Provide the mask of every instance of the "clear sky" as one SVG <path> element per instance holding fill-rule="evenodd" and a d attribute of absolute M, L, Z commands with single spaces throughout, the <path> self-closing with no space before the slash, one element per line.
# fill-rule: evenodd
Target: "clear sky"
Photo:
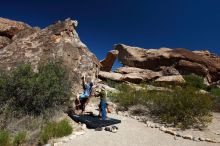
<path fill-rule="evenodd" d="M 12 19 L 23 21 L 33 26 L 45 27 L 58 20 L 62 20 L 68 17 L 78 20 L 79 24 L 77 30 L 81 39 L 99 59 L 103 59 L 108 51 L 112 49 L 114 44 L 123 43 L 128 45 L 139 46 L 145 48 L 158 48 L 162 47 L 179 48 L 186 48 L 192 50 L 202 50 L 207 49 L 220 55 L 220 0 L 25 0 L 6 0 L 1 1 L 0 16 Z"/>

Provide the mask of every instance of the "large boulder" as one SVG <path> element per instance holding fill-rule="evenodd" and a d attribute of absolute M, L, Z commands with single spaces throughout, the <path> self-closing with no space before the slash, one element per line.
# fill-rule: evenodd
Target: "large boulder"
<path fill-rule="evenodd" d="M 157 70 L 162 66 L 167 66 L 171 67 L 171 66 L 177 69 L 182 73 L 186 71 L 200 75 L 202 75 L 207 78 L 207 79 L 210 83 L 213 82 L 220 80 L 220 57 L 219 57 L 208 52 L 204 52 L 200 51 L 194 52 L 184 49 L 171 49 L 167 48 L 155 49 L 146 49 L 135 47 L 128 46 L 121 44 L 115 45 L 115 49 L 119 51 L 118 57 L 120 62 L 124 65 L 127 66 L 140 68 L 144 69 Z"/>
<path fill-rule="evenodd" d="M 113 65 L 118 55 L 118 51 L 116 50 L 112 50 L 110 51 L 109 51 L 105 59 L 101 61 L 100 60 L 101 65 L 100 70 L 103 71 L 111 71 Z"/>
<path fill-rule="evenodd" d="M 37 71 L 40 63 L 48 62 L 49 60 L 53 60 L 61 62 L 69 72 L 69 79 L 73 84 L 72 88 L 74 93 L 81 89 L 81 76 L 85 75 L 90 77 L 90 80 L 98 75 L 98 71 L 100 66 L 99 60 L 89 51 L 85 44 L 82 43 L 76 31 L 77 21 L 67 19 L 64 21 L 60 21 L 43 29 L 28 27 L 22 23 L 14 24 L 9 20 L 10 23 L 4 25 L 4 32 L 0 28 L 0 32 L 3 32 L 9 36 L 14 35 L 11 43 L 0 50 L 0 68 L 10 70 L 10 69 L 18 66 L 23 63 L 30 63 L 34 69 L 34 71 Z M 14 26 L 16 31 L 17 33 L 10 31 Z"/>

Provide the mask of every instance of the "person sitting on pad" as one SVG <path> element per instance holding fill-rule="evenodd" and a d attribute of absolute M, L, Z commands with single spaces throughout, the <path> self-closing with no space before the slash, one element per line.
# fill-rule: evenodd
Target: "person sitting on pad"
<path fill-rule="evenodd" d="M 84 112 L 86 104 L 88 103 L 88 100 L 91 95 L 92 91 L 93 84 L 92 80 L 90 83 L 87 83 L 85 80 L 85 76 L 81 77 L 83 78 L 83 89 L 84 89 L 83 93 L 79 94 L 77 94 L 77 97 L 75 101 L 76 109 L 77 110 L 82 110 L 82 114 Z"/>

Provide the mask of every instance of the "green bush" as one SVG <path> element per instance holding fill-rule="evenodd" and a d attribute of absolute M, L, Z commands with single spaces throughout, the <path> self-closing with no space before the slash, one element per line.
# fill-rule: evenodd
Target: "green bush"
<path fill-rule="evenodd" d="M 209 96 L 199 93 L 196 88 L 189 86 L 184 88 L 180 87 L 173 87 L 171 91 L 159 91 L 151 90 L 153 91 L 148 91 L 144 88 L 136 90 L 128 85 L 124 84 L 118 86 L 119 93 L 112 94 L 112 100 L 127 108 L 132 105 L 141 104 L 146 106 L 149 110 L 152 115 L 159 116 L 161 120 L 167 123 L 171 123 L 177 126 L 181 126 L 181 128 L 187 128 L 191 126 L 196 125 L 204 126 L 209 118 L 209 115 L 212 108 L 212 102 Z"/>
<path fill-rule="evenodd" d="M 146 91 L 147 90 L 142 90 L 140 93 L 140 91 L 135 89 L 135 88 L 123 83 L 117 86 L 117 88 L 119 91 L 119 93 L 112 93 L 114 94 L 110 95 L 111 101 L 112 99 L 115 103 L 116 102 L 120 103 L 122 107 L 128 108 L 128 107 L 139 103 L 143 103 L 142 100 L 147 96 L 144 96 L 148 93 L 144 91 Z"/>
<path fill-rule="evenodd" d="M 214 87 L 213 87 L 209 90 L 211 91 L 209 91 L 213 98 L 214 104 L 214 110 L 220 111 L 220 88 Z"/>
<path fill-rule="evenodd" d="M 51 62 L 50 63 L 44 64 L 39 67 L 39 72 L 37 73 L 33 72 L 30 64 L 24 64 L 13 70 L 6 75 L 4 74 L 0 74 L 0 99 L 4 104 L 8 100 L 12 100 L 11 106 L 17 110 L 22 111 L 29 114 L 39 114 L 43 112 L 47 109 L 53 107 L 63 104 L 64 102 L 68 100 L 68 93 L 69 91 L 68 84 L 65 80 L 65 70 L 59 65 L 55 63 Z"/>
<path fill-rule="evenodd" d="M 11 143 L 10 136 L 9 132 L 4 131 L 0 131 L 0 146 L 11 146 Z"/>
<path fill-rule="evenodd" d="M 191 75 L 187 75 L 183 76 L 186 82 L 186 85 L 189 86 L 194 87 L 198 89 L 205 89 L 206 86 L 204 85 L 204 81 L 203 77 L 193 74 L 189 74 Z"/>
<path fill-rule="evenodd" d="M 200 94 L 193 88 L 188 87 L 184 89 L 180 88 L 177 88 L 173 90 L 174 91 L 168 94 L 163 92 L 161 93 L 154 94 L 154 98 L 152 98 L 153 106 L 152 104 L 151 111 L 156 114 L 160 116 L 162 120 L 168 123 L 173 123 L 174 125 L 178 125 L 182 128 L 189 128 L 189 127 L 194 125 L 195 124 L 199 124 L 203 127 L 206 123 L 205 118 L 203 117 L 208 117 L 212 108 L 212 103 L 211 99 L 207 95 L 201 94 Z"/>
<path fill-rule="evenodd" d="M 48 123 L 42 130 L 40 136 L 40 140 L 41 138 L 42 143 L 47 143 L 49 139 L 54 138 L 56 138 L 66 136 L 72 133 L 73 129 L 72 127 L 67 120 L 63 120 L 57 123 L 55 122 Z"/>
<path fill-rule="evenodd" d="M 7 85 L 8 77 L 5 72 L 1 71 L 0 74 L 0 106 L 8 100 L 7 95 Z"/>
<path fill-rule="evenodd" d="M 26 132 L 20 132 L 16 134 L 14 138 L 13 143 L 14 146 L 18 146 L 26 141 Z"/>

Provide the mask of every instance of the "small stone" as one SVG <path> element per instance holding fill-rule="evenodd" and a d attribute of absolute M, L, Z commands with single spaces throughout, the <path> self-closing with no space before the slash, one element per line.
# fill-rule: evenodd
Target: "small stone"
<path fill-rule="evenodd" d="M 217 143 L 217 141 L 212 139 L 206 138 L 205 140 L 206 142 Z"/>
<path fill-rule="evenodd" d="M 157 124 L 155 124 L 155 128 L 159 128 L 161 127 Z"/>
<path fill-rule="evenodd" d="M 78 131 L 80 132 L 76 132 L 75 135 L 78 136 L 82 135 L 86 132 L 82 131 Z"/>
<path fill-rule="evenodd" d="M 104 130 L 107 131 L 111 131 L 111 127 L 110 126 L 106 126 Z"/>
<path fill-rule="evenodd" d="M 165 132 L 167 129 L 163 126 L 161 126 L 160 129 L 161 131 Z"/>
<path fill-rule="evenodd" d="M 200 137 L 193 137 L 193 141 L 198 141 L 196 142 L 200 141 L 199 138 Z"/>
<path fill-rule="evenodd" d="M 125 113 L 124 114 L 125 117 L 129 117 L 129 115 L 127 112 Z"/>
<path fill-rule="evenodd" d="M 168 129 L 165 131 L 164 132 L 172 135 L 176 135 L 176 132 L 169 129 Z"/>
<path fill-rule="evenodd" d="M 83 124 L 81 128 L 83 129 L 81 130 L 86 130 L 87 128 L 86 124 Z"/>
<path fill-rule="evenodd" d="M 151 123 L 150 127 L 153 128 L 155 127 L 155 124 L 153 123 Z"/>
<path fill-rule="evenodd" d="M 192 140 L 193 138 L 193 136 L 191 135 L 184 135 L 182 136 L 185 140 L 186 139 Z"/>
<path fill-rule="evenodd" d="M 181 135 L 178 131 L 175 136 L 177 137 L 181 137 Z"/>
<path fill-rule="evenodd" d="M 199 137 L 200 142 L 201 141 L 205 141 L 205 138 Z"/>
<path fill-rule="evenodd" d="M 139 121 L 140 119 L 140 117 L 135 116 L 136 118 L 135 119 Z"/>
<path fill-rule="evenodd" d="M 62 141 L 64 143 L 66 143 L 70 140 L 67 138 L 63 138 Z"/>

